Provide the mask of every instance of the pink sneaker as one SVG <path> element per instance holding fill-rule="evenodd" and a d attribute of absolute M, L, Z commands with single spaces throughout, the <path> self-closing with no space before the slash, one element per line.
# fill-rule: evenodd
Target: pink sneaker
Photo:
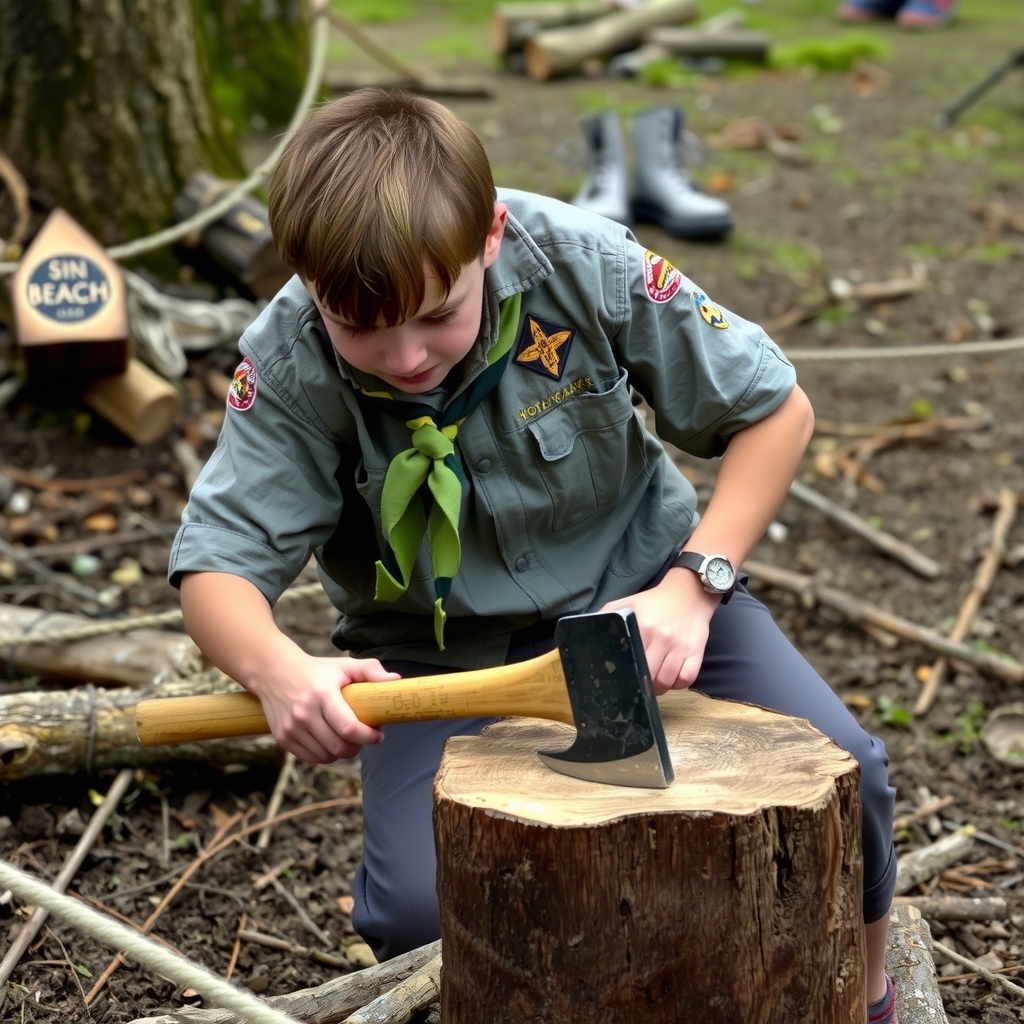
<path fill-rule="evenodd" d="M 955 15 L 959 0 L 908 0 L 900 9 L 896 19 L 898 24 L 903 27 L 926 29 L 944 27 Z"/>
<path fill-rule="evenodd" d="M 876 1003 L 869 1005 L 868 1010 L 868 1024 L 898 1024 L 896 1013 L 896 997 L 892 979 L 887 974 L 886 979 L 886 991 L 884 996 Z"/>
<path fill-rule="evenodd" d="M 836 16 L 842 21 L 853 22 L 859 22 L 877 20 L 883 18 L 893 18 L 905 0 L 845 0 L 836 12 Z"/>

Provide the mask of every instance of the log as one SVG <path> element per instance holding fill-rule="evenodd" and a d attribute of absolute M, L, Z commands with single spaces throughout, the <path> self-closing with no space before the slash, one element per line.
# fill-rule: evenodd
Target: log
<path fill-rule="evenodd" d="M 117 634 L 58 644 L 30 643 L 0 650 L 12 672 L 43 677 L 85 680 L 101 684 L 139 686 L 193 676 L 205 668 L 206 664 L 198 648 L 187 634 L 154 629 L 141 629 L 125 634 Z M 93 624 L 95 620 L 82 616 L 52 613 L 8 604 L 0 604 L 0 636 L 65 630 Z"/>
<path fill-rule="evenodd" d="M 491 19 L 491 35 L 492 49 L 495 55 L 501 57 L 521 51 L 527 39 L 542 30 L 589 22 L 616 10 L 619 5 L 612 0 L 550 0 L 549 2 L 503 3 L 496 4 Z"/>
<path fill-rule="evenodd" d="M 693 30 L 671 26 L 653 28 L 644 35 L 644 42 L 662 47 L 674 56 L 714 56 L 744 58 L 764 61 L 767 57 L 772 37 L 766 32 L 740 29 L 712 32 Z"/>
<path fill-rule="evenodd" d="M 895 894 L 901 895 L 944 870 L 961 861 L 970 853 L 974 843 L 974 830 L 972 826 L 967 826 L 934 842 L 900 857 L 897 862 L 897 876 Z"/>
<path fill-rule="evenodd" d="M 865 1019 L 864 950 L 859 769 L 852 757 L 802 720 L 688 691 L 672 691 L 658 700 L 677 781 L 665 790 L 630 789 L 570 779 L 545 768 L 536 751 L 566 748 L 575 736 L 572 727 L 523 719 L 498 722 L 478 736 L 449 739 L 435 783 L 434 820 L 444 966 L 440 1004 L 446 1024 L 549 1024 L 666 1024 L 688 1019 L 708 1024 L 782 1024 L 797 1020 L 844 1024 Z"/>
<path fill-rule="evenodd" d="M 886 964 L 887 971 L 893 978 L 897 996 L 897 1015 L 901 1024 L 948 1024 L 939 989 L 931 949 L 932 942 L 929 926 L 915 907 L 898 905 L 891 912 Z"/>
<path fill-rule="evenodd" d="M 923 897 L 896 896 L 893 901 L 893 907 L 914 906 L 927 921 L 965 921 L 972 922 L 1008 919 L 1010 911 L 1008 901 L 1003 897 L 982 897 L 978 898 L 953 896 Z"/>
<path fill-rule="evenodd" d="M 267 999 L 268 1005 L 308 1024 L 337 1024 L 427 966 L 440 952 L 440 942 L 434 942 L 375 966 L 327 982 L 322 985 Z M 182 1006 L 167 1014 L 133 1020 L 130 1024 L 246 1024 L 239 1015 L 227 1009 L 206 1009 Z"/>
<path fill-rule="evenodd" d="M 572 70 L 588 58 L 636 47 L 646 31 L 657 26 L 683 23 L 698 17 L 697 0 L 652 0 L 642 7 L 614 12 L 582 25 L 539 32 L 525 41 L 523 52 L 527 73 L 534 80 L 543 81 Z"/>
<path fill-rule="evenodd" d="M 139 744 L 135 729 L 135 706 L 139 701 L 161 696 L 187 696 L 224 691 L 238 686 L 215 670 L 195 678 L 139 688 L 108 690 L 86 687 L 64 690 L 13 694 L 0 697 L 0 782 L 40 775 L 99 771 L 106 768 L 158 764 L 177 760 L 227 764 L 278 764 L 283 753 L 269 736 L 183 744 L 161 748 L 145 748 Z"/>
<path fill-rule="evenodd" d="M 292 275 L 292 271 L 281 260 L 271 235 L 267 207 L 254 197 L 245 196 L 221 218 L 205 228 L 199 236 L 186 238 L 184 245 L 193 248 L 200 245 L 212 259 L 252 292 L 254 296 L 269 300 Z M 180 194 L 174 199 L 173 212 L 176 223 L 185 221 L 217 200 L 238 182 L 223 181 L 203 170 L 194 174 Z"/>

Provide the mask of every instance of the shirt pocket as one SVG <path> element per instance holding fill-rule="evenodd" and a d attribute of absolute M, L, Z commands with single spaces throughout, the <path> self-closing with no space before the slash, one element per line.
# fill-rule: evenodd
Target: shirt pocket
<path fill-rule="evenodd" d="M 637 475 L 645 471 L 647 464 L 644 430 L 632 405 L 626 373 L 622 372 L 616 381 L 602 390 L 588 391 L 556 404 L 527 425 L 534 442 L 537 471 L 551 499 L 553 529 L 559 532 L 577 524 L 617 501 Z"/>

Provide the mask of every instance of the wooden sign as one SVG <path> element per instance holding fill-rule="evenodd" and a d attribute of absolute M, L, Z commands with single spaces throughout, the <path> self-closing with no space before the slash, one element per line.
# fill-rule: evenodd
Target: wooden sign
<path fill-rule="evenodd" d="M 64 210 L 57 208 L 51 213 L 11 277 L 10 288 L 15 335 L 23 352 L 28 376 L 35 379 L 57 376 L 68 378 L 123 373 L 127 367 L 129 330 L 125 278 L 119 266 L 89 234 Z"/>

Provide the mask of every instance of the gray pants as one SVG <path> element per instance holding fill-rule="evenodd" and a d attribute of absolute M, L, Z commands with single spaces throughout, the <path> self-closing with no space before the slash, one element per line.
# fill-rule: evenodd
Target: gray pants
<path fill-rule="evenodd" d="M 353 925 L 382 961 L 439 938 L 439 920 L 435 884 L 435 856 L 432 827 L 432 784 L 448 736 L 476 734 L 494 719 L 462 719 L 388 726 L 385 741 L 362 751 L 364 856 L 353 884 Z M 740 587 L 728 604 L 718 607 L 712 619 L 704 660 L 693 688 L 714 697 L 745 701 L 807 720 L 855 757 L 861 768 L 865 892 L 864 919 L 869 923 L 886 916 L 895 886 L 896 862 L 892 839 L 895 791 L 888 783 L 886 751 L 881 741 L 867 734 L 832 690 L 782 634 L 764 606 Z M 510 648 L 508 662 L 535 656 L 553 648 L 552 639 L 520 641 Z M 407 662 L 388 662 L 385 666 L 406 676 L 431 674 L 446 670 Z"/>

